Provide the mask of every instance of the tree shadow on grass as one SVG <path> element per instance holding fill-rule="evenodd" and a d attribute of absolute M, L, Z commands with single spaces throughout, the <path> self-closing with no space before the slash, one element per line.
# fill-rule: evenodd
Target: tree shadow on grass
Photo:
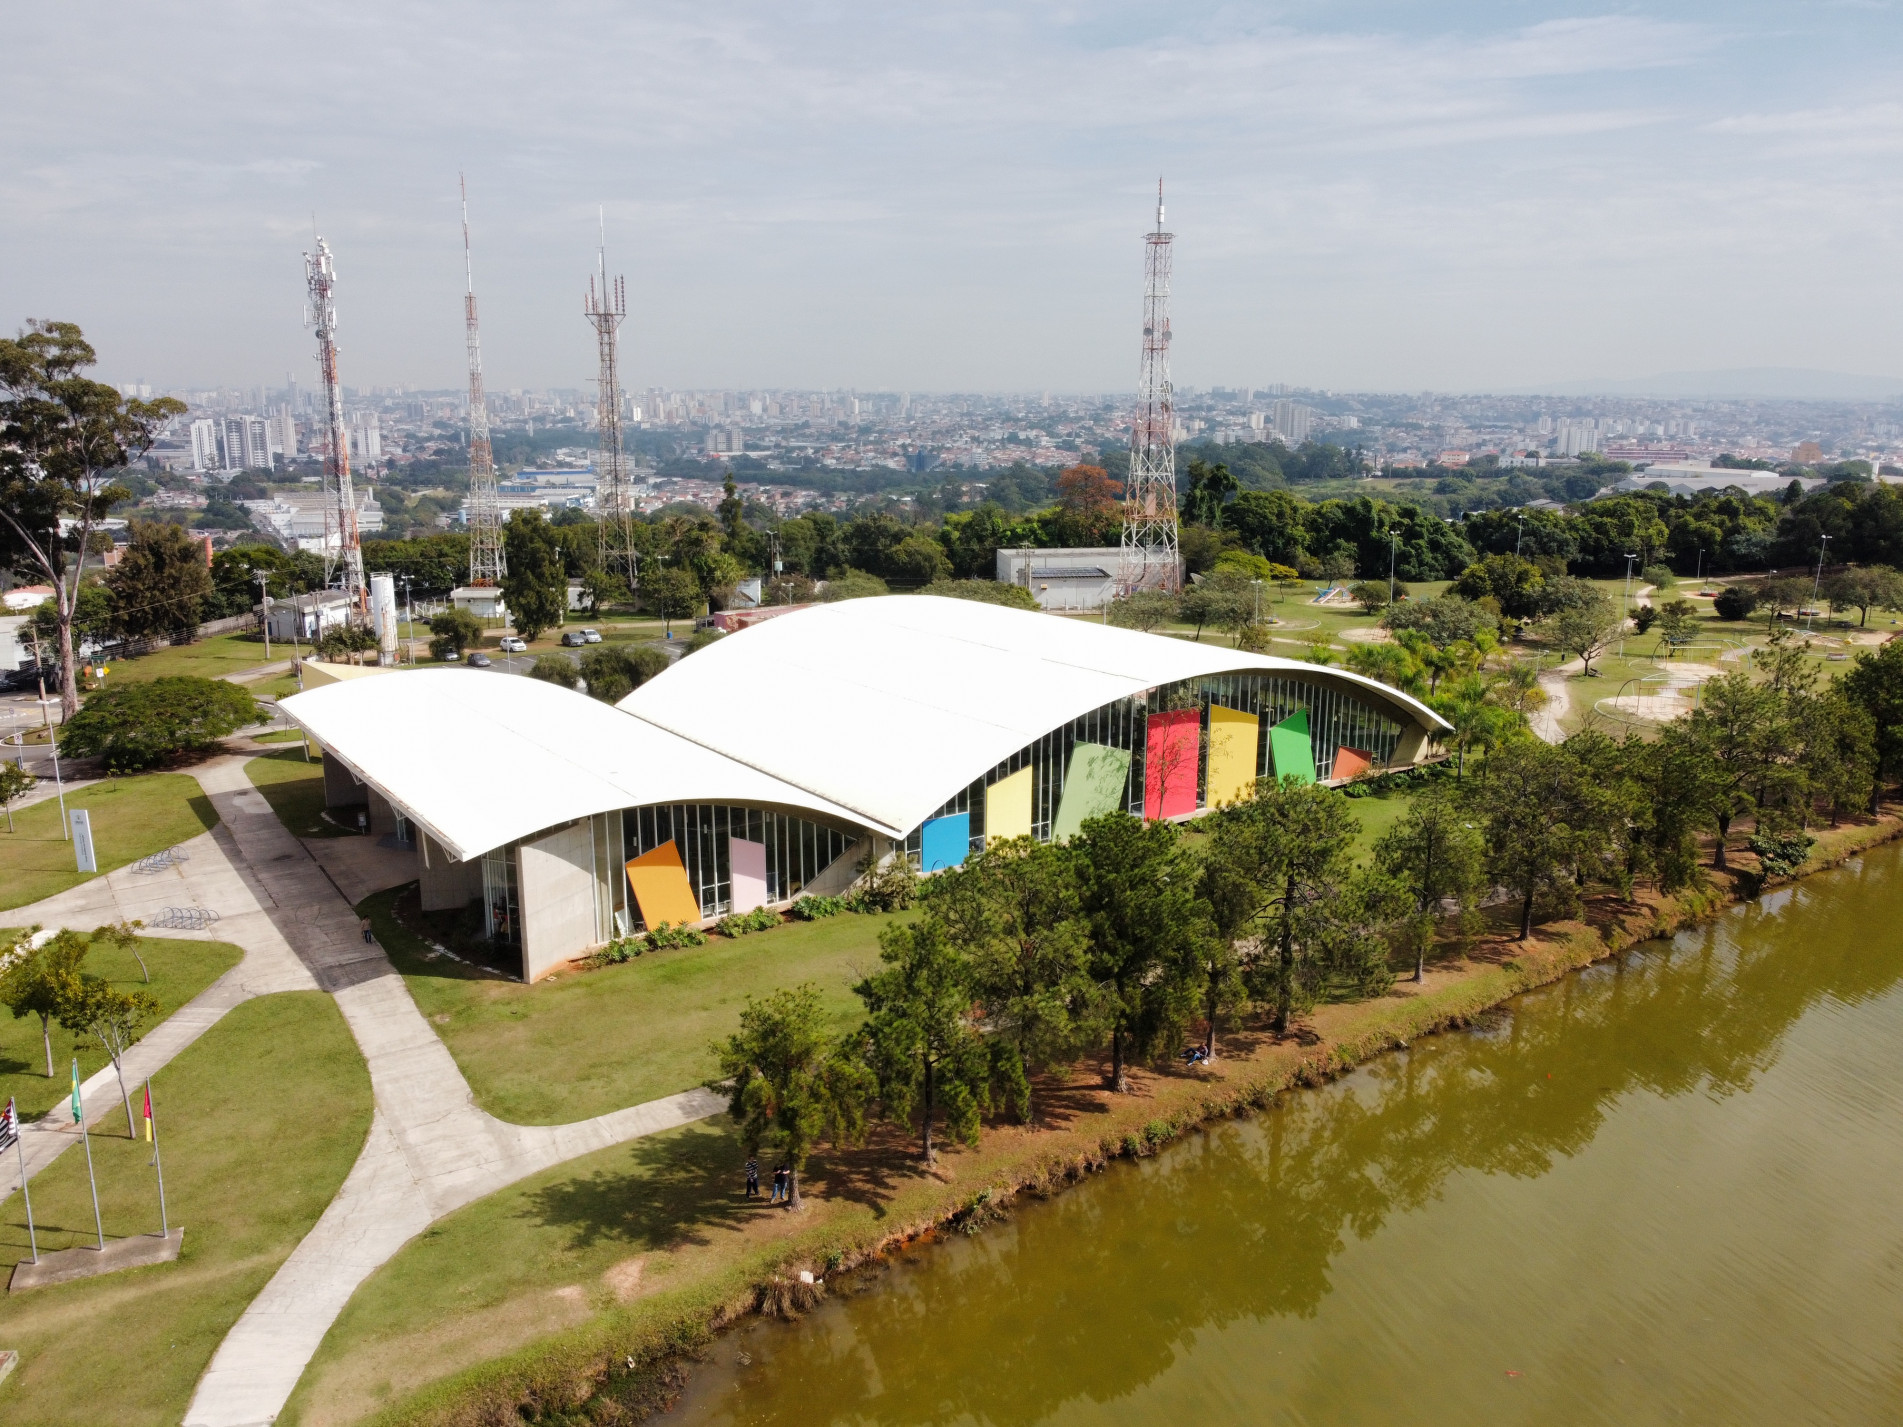
<path fill-rule="evenodd" d="M 708 1243 L 713 1230 L 734 1230 L 775 1209 L 763 1199 L 743 1198 L 744 1147 L 725 1116 L 692 1125 L 670 1135 L 641 1139 L 627 1146 L 618 1165 L 552 1183 L 529 1193 L 519 1216 L 538 1225 L 565 1229 L 569 1248 L 584 1249 L 610 1242 L 641 1250 L 661 1250 Z"/>

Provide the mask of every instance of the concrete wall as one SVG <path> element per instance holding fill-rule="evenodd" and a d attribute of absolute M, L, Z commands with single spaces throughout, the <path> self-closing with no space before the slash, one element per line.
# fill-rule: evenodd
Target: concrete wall
<path fill-rule="evenodd" d="M 862 876 L 862 864 L 867 854 L 868 842 L 864 837 L 852 844 L 803 888 L 799 895 L 837 896 L 846 893 Z M 896 844 L 887 839 L 874 836 L 871 841 L 877 858 L 881 863 Z"/>
<path fill-rule="evenodd" d="M 325 804 L 327 808 L 355 807 L 365 805 L 368 800 L 368 790 L 341 761 L 326 755 L 323 759 L 323 770 L 325 789 Z"/>
<path fill-rule="evenodd" d="M 482 891 L 482 869 L 480 857 L 464 862 L 451 861 L 446 850 L 428 839 L 419 829 L 417 834 L 422 855 L 419 865 L 421 908 L 426 911 L 459 909 L 480 898 Z"/>
<path fill-rule="evenodd" d="M 524 980 L 531 982 L 584 953 L 595 941 L 595 906 L 596 884 L 591 823 L 587 820 L 520 845 L 518 868 Z"/>

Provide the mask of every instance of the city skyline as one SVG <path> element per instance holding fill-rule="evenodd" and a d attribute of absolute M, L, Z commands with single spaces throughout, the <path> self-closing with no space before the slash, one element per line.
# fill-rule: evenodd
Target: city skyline
<path fill-rule="evenodd" d="M 521 20 L 502 7 L 337 7 L 329 44 L 314 52 L 291 19 L 230 4 L 145 12 L 100 27 L 90 6 L 24 17 L 0 69 L 24 99 L 0 174 L 14 219 L 0 239 L 0 326 L 46 315 L 79 321 L 102 351 L 102 378 L 172 387 L 314 378 L 298 273 L 315 218 L 336 251 L 345 383 L 451 388 L 463 365 L 457 168 L 467 168 L 487 367 L 495 387 L 588 386 L 596 354 L 579 307 L 605 205 L 609 270 L 628 276 L 627 387 L 1133 391 L 1147 195 L 1161 171 L 1178 240 L 1175 364 L 1183 384 L 1276 383 L 1347 390 L 1512 390 L 1751 366 L 1903 374 L 1890 239 L 1901 211 L 1884 171 L 1903 147 L 1903 106 L 1875 97 L 1899 46 L 1880 10 L 1772 7 L 1682 3 L 1601 16 L 1557 6 L 1466 5 L 1429 16 L 1393 4 L 1045 12 L 647 7 L 638 15 L 572 3 Z M 197 82 L 213 49 L 219 83 Z"/>

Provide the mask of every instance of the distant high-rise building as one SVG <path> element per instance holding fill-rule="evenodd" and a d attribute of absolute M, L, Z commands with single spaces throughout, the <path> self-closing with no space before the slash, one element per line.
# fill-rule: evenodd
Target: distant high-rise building
<path fill-rule="evenodd" d="M 350 455 L 357 459 L 377 460 L 381 458 L 380 419 L 376 412 L 357 413 L 352 419 L 349 434 Z"/>
<path fill-rule="evenodd" d="M 280 407 L 270 420 L 270 443 L 273 450 L 281 454 L 288 460 L 296 458 L 298 454 L 296 425 L 291 404 Z"/>
<path fill-rule="evenodd" d="M 1289 445 L 1297 446 L 1308 439 L 1312 423 L 1313 411 L 1304 404 L 1291 400 L 1284 399 L 1273 402 L 1270 412 L 1271 422 L 1277 434 Z"/>
<path fill-rule="evenodd" d="M 223 464 L 219 453 L 220 444 L 219 423 L 210 418 L 201 418 L 191 422 L 190 431 L 193 469 L 203 471 L 219 469 Z"/>
<path fill-rule="evenodd" d="M 240 415 L 203 423 L 194 423 L 194 464 L 199 460 L 199 425 L 204 424 L 213 427 L 216 446 L 215 459 L 200 468 L 236 471 L 251 469 L 271 470 L 274 466 L 269 426 L 264 417 Z"/>

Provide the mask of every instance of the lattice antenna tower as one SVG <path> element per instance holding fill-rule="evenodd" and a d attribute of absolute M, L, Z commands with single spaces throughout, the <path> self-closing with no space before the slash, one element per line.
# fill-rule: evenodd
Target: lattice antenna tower
<path fill-rule="evenodd" d="M 482 374 L 477 301 L 474 291 L 465 181 L 459 173 L 459 188 L 461 192 L 466 276 L 465 312 L 469 386 L 469 491 L 470 585 L 477 587 L 498 587 L 507 570 L 502 541 L 501 516 Z"/>
<path fill-rule="evenodd" d="M 1169 309 L 1173 235 L 1164 230 L 1163 186 L 1159 178 L 1155 228 L 1146 236 L 1144 319 L 1138 403 L 1132 429 L 1130 466 L 1122 530 L 1119 587 L 1124 594 L 1147 588 L 1178 590 L 1181 580 L 1174 454 L 1174 420 L 1169 358 L 1170 332 Z"/>
<path fill-rule="evenodd" d="M 621 423 L 621 396 L 618 377 L 618 330 L 626 316 L 625 279 L 618 276 L 610 283 L 605 270 L 605 212 L 601 217 L 601 241 L 598 250 L 598 274 L 590 279 L 584 313 L 597 332 L 599 352 L 597 494 L 598 561 L 601 569 L 622 575 L 631 590 L 638 578 L 633 536 L 633 502 Z"/>
<path fill-rule="evenodd" d="M 335 339 L 337 315 L 333 297 L 335 278 L 333 258 L 325 240 L 315 236 L 315 251 L 304 253 L 309 305 L 306 318 L 317 336 L 317 358 L 326 407 L 329 450 L 324 463 L 324 559 L 326 587 L 342 588 L 350 597 L 353 610 L 360 619 L 368 617 L 368 588 L 364 573 L 356 507 L 350 469 L 348 432 L 345 422 Z"/>

